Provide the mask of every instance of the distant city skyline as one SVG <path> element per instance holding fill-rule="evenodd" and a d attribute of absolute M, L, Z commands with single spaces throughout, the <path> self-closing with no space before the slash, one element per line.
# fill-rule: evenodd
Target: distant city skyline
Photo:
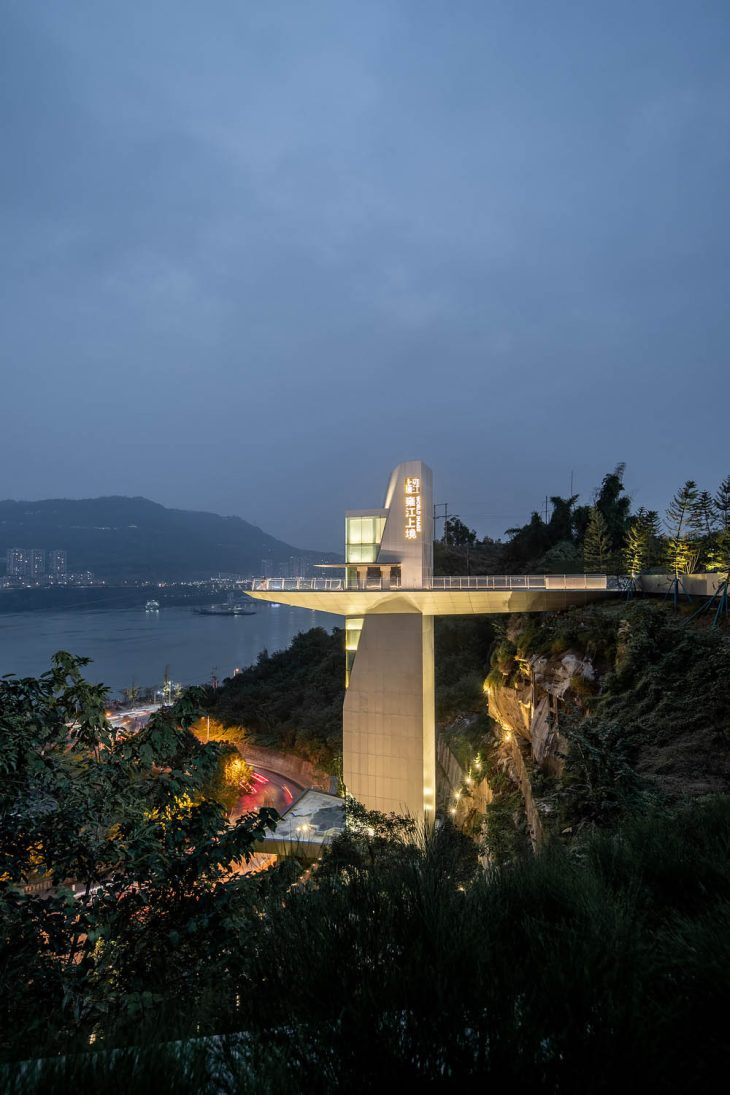
<path fill-rule="evenodd" d="M 54 549 L 48 550 L 36 547 L 12 547 L 5 550 L 5 575 L 9 578 L 25 578 L 32 579 L 45 578 L 52 581 L 59 580 L 63 581 L 68 577 L 67 558 L 67 552 L 62 549 Z"/>
<path fill-rule="evenodd" d="M 730 470 L 724 418 L 730 297 L 730 11 L 726 3 L 667 0 L 601 5 L 383 0 L 243 5 L 227 0 L 206 8 L 160 0 L 141 6 L 6 4 L 2 34 L 4 167 L 0 183 L 0 317 L 3 329 L 3 428 L 0 432 L 0 497 L 28 500 L 138 494 L 171 507 L 237 515 L 301 550 L 340 551 L 344 508 L 372 504 L 372 490 L 398 462 L 423 458 L 435 471 L 435 498 L 482 535 L 498 536 L 571 486 L 587 502 L 604 474 L 623 460 L 634 503 L 661 510 L 687 477 L 713 492 Z"/>

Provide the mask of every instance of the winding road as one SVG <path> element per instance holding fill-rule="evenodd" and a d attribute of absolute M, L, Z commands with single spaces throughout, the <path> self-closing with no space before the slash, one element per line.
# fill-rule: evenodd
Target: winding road
<path fill-rule="evenodd" d="M 302 786 L 288 777 L 269 769 L 255 766 L 251 790 L 240 797 L 230 816 L 230 820 L 234 821 L 243 814 L 267 806 L 273 807 L 282 815 L 305 790 Z"/>

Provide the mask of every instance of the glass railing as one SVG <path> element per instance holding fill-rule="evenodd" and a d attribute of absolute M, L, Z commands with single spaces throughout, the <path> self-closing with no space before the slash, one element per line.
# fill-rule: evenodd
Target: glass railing
<path fill-rule="evenodd" d="M 296 592 L 391 591 L 410 589 L 425 591 L 518 591 L 545 590 L 552 591 L 569 590 L 621 590 L 626 588 L 627 578 L 596 574 L 551 575 L 436 576 L 421 587 L 406 587 L 396 581 L 379 578 L 356 579 L 336 578 L 256 578 L 251 580 L 251 590 L 266 592 Z"/>
<path fill-rule="evenodd" d="M 594 589 L 598 590 L 611 588 L 609 576 L 596 574 L 556 575 L 503 575 L 434 577 L 430 588 L 446 590 L 493 590 L 497 591 L 514 590 L 575 590 Z"/>

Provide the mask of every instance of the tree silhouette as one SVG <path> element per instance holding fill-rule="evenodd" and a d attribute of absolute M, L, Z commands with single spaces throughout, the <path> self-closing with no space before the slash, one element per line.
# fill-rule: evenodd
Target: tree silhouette
<path fill-rule="evenodd" d="M 583 547 L 584 571 L 602 572 L 608 563 L 611 553 L 611 539 L 607 523 L 603 514 L 595 505 L 591 510 Z"/>
<path fill-rule="evenodd" d="M 722 482 L 714 498 L 715 508 L 720 527 L 724 531 L 730 531 L 730 474 Z"/>
<path fill-rule="evenodd" d="M 623 557 L 626 572 L 633 580 L 640 575 L 650 564 L 659 534 L 658 514 L 654 511 L 648 511 L 641 507 L 628 526 L 624 540 Z"/>
<path fill-rule="evenodd" d="M 630 517 L 631 499 L 625 492 L 623 481 L 626 467 L 625 463 L 619 463 L 612 472 L 605 475 L 595 501 L 595 506 L 602 514 L 605 520 L 610 540 L 611 549 L 615 551 L 620 550 L 623 544 L 628 522 Z"/>

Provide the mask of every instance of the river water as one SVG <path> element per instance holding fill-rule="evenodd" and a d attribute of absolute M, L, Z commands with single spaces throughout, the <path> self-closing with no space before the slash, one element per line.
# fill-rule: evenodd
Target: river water
<path fill-rule="evenodd" d="M 0 675 L 36 676 L 49 668 L 51 655 L 60 649 L 94 659 L 83 671 L 89 681 L 106 684 L 115 693 L 131 685 L 160 687 L 168 667 L 170 679 L 185 685 L 209 682 L 213 672 L 220 680 L 253 663 L 264 648 L 270 653 L 286 648 L 297 633 L 318 626 L 329 629 L 344 623 L 340 617 L 299 608 L 258 603 L 255 615 L 226 617 L 198 615 L 189 607 L 169 607 L 150 614 L 142 608 L 0 614 Z"/>

